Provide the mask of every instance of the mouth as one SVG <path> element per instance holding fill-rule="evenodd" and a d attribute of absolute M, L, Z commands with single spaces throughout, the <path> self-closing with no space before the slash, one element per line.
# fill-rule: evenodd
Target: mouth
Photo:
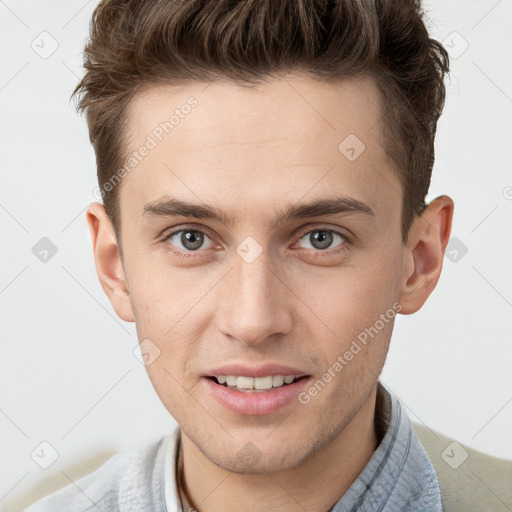
<path fill-rule="evenodd" d="M 209 375 L 202 375 L 203 390 L 226 410 L 239 415 L 261 416 L 271 414 L 299 403 L 298 397 L 312 379 L 311 375 L 287 366 L 269 365 L 257 368 L 244 365 L 229 365 L 212 370 Z"/>
<path fill-rule="evenodd" d="M 206 377 L 216 384 L 234 391 L 238 391 L 246 393 L 263 393 L 289 386 L 300 380 L 308 379 L 310 375 L 284 375 L 278 374 L 276 375 L 270 375 L 262 377 L 257 377 L 230 375 L 219 375 Z"/>

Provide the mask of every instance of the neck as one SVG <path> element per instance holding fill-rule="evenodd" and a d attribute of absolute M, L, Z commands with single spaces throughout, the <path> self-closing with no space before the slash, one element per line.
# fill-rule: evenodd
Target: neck
<path fill-rule="evenodd" d="M 296 512 L 298 507 L 311 512 L 324 512 L 332 507 L 343 495 L 365 467 L 378 445 L 380 438 L 375 428 L 375 412 L 377 385 L 364 404 L 340 433 L 327 444 L 297 466 L 286 471 L 264 474 L 241 474 L 228 471 L 218 466 L 208 459 L 182 431 L 180 451 L 180 485 L 191 507 L 201 512 L 225 512 L 225 510 L 246 510 L 249 503 L 251 511 L 279 510 L 285 512 Z"/>

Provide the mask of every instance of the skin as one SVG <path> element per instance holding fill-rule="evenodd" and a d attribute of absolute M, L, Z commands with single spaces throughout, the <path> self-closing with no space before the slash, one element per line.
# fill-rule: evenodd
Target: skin
<path fill-rule="evenodd" d="M 114 232 L 101 203 L 92 203 L 86 212 L 99 280 L 120 319 L 135 323 L 139 340 L 149 339 L 160 349 L 160 356 L 146 368 L 159 397 L 181 427 L 185 491 L 191 505 L 201 512 L 240 510 L 324 511 L 338 500 L 358 476 L 378 445 L 374 426 L 377 380 L 386 358 L 394 321 L 390 321 L 306 406 L 296 401 L 269 415 L 249 416 L 230 412 L 209 395 L 200 376 L 226 362 L 253 364 L 280 363 L 301 369 L 317 379 L 347 350 L 356 336 L 374 323 L 397 302 L 403 315 L 420 310 L 438 282 L 451 229 L 453 201 L 444 195 L 433 200 L 410 229 L 408 244 L 402 245 L 400 227 L 402 194 L 399 180 L 382 147 L 382 113 L 376 86 L 369 77 L 330 85 L 299 75 L 287 75 L 249 90 L 228 82 L 192 83 L 185 87 L 157 86 L 136 95 L 129 108 L 129 138 L 132 151 L 140 147 L 154 128 L 193 95 L 199 103 L 123 180 L 120 198 L 123 259 Z M 190 202 L 212 205 L 238 217 L 233 227 L 211 219 L 142 217 L 144 205 L 166 194 Z M 375 215 L 359 213 L 320 216 L 276 222 L 277 216 L 286 206 L 334 195 L 354 197 L 370 206 Z M 162 235 L 181 227 L 205 232 L 204 244 L 196 251 L 182 244 L 180 234 L 164 241 Z M 367 147 L 355 161 L 349 161 L 337 147 L 350 134 L 355 134 Z M 247 236 L 253 236 L 263 251 L 256 260 L 248 264 L 235 250 Z M 314 245 L 314 230 L 340 229 L 348 238 L 335 236 L 326 250 Z M 256 456 L 240 457 L 250 442 Z M 190 256 L 182 259 L 166 249 L 172 247 Z"/>

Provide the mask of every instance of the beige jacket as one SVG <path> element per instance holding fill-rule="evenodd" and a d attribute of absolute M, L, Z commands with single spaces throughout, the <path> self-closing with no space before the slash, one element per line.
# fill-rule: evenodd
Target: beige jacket
<path fill-rule="evenodd" d="M 441 490 L 446 512 L 502 512 L 512 511 L 512 461 L 493 457 L 468 447 L 422 425 L 411 421 L 421 443 L 425 449 L 436 471 Z"/>

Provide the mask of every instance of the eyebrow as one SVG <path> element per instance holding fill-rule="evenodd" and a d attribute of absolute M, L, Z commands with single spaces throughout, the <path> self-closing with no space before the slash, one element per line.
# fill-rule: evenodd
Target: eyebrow
<path fill-rule="evenodd" d="M 141 217 L 145 218 L 154 217 L 174 217 L 179 216 L 189 218 L 214 220 L 231 227 L 236 223 L 239 217 L 207 204 L 199 204 L 189 203 L 169 196 L 165 196 L 144 205 Z M 278 214 L 276 218 L 276 223 L 286 220 L 338 214 L 363 214 L 375 217 L 375 213 L 369 205 L 359 200 L 349 197 L 331 197 L 315 200 L 311 202 L 290 205 Z"/>

